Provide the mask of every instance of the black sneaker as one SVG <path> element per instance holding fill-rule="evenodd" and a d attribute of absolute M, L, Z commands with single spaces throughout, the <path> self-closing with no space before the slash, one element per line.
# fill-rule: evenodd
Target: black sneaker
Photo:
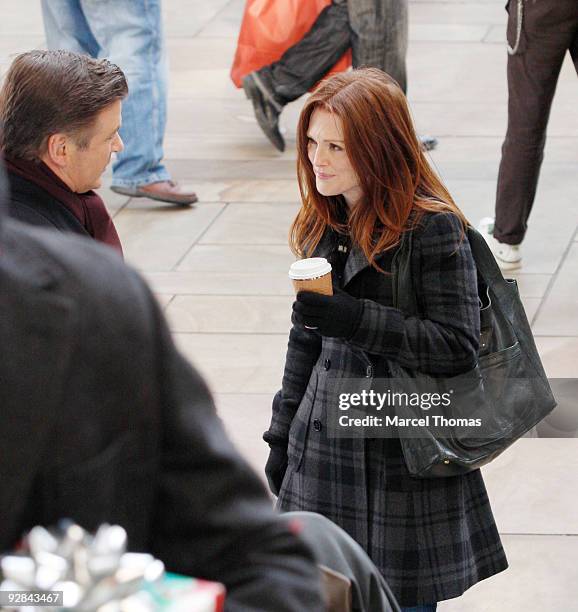
<path fill-rule="evenodd" d="M 252 101 L 255 116 L 258 123 L 264 133 L 277 150 L 283 152 L 285 149 L 285 142 L 279 130 L 279 116 L 282 110 L 283 106 L 276 101 L 272 93 L 267 88 L 257 72 L 253 72 L 243 78 L 242 83 L 243 88 L 248 99 Z"/>

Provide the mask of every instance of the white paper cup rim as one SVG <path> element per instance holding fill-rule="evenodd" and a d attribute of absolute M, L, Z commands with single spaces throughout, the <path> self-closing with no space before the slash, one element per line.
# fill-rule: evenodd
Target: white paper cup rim
<path fill-rule="evenodd" d="M 315 258 L 308 258 L 296 261 L 291 266 L 289 272 L 289 277 L 293 280 L 309 280 L 321 277 L 331 272 L 332 268 L 331 264 L 325 258 L 317 257 Z"/>

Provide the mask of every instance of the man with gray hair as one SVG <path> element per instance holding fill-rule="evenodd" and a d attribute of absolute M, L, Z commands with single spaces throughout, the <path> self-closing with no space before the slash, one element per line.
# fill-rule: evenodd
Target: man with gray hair
<path fill-rule="evenodd" d="M 20 54 L 12 63 L 0 92 L 0 121 L 3 125 L 0 145 L 6 159 L 11 191 L 10 214 L 20 221 L 92 237 L 113 247 L 122 252 L 119 238 L 102 199 L 93 190 L 101 186 L 101 177 L 114 154 L 123 150 L 123 143 L 118 133 L 121 123 L 121 102 L 129 92 L 124 73 L 112 63 L 65 51 L 35 51 Z"/>

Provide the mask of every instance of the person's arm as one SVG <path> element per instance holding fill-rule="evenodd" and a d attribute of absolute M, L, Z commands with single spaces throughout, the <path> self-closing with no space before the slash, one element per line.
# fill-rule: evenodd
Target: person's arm
<path fill-rule="evenodd" d="M 305 393 L 313 368 L 320 354 L 322 341 L 320 336 L 313 331 L 305 329 L 294 322 L 293 326 L 290 332 L 281 389 L 274 399 L 272 409 L 273 413 L 269 429 L 263 436 L 266 442 L 270 444 L 274 443 L 287 444 L 288 434 L 293 418 Z"/>
<path fill-rule="evenodd" d="M 158 380 L 161 400 L 160 412 L 163 434 L 157 514 L 152 530 L 154 534 L 151 551 L 164 561 L 169 571 L 221 582 L 227 587 L 226 609 L 230 611 L 267 610 L 274 612 L 301 612 L 305 610 L 322 610 L 318 575 L 309 551 L 304 544 L 279 522 L 272 509 L 264 488 L 257 476 L 237 452 L 226 435 L 204 381 L 175 349 L 163 318 L 155 304 L 158 333 L 157 349 L 159 354 Z"/>
<path fill-rule="evenodd" d="M 477 357 L 480 327 L 476 269 L 467 237 L 460 240 L 461 226 L 457 217 L 452 214 L 437 213 L 425 221 L 426 227 L 415 236 L 413 257 L 418 267 L 419 280 L 415 282 L 423 312 L 422 317 L 408 316 L 396 308 L 383 306 L 371 300 L 362 300 L 363 308 L 358 327 L 349 340 L 350 344 L 370 353 L 381 355 L 411 369 L 433 374 L 453 374 L 465 371 L 474 367 Z"/>
<path fill-rule="evenodd" d="M 316 333 L 304 329 L 294 323 L 290 333 L 281 390 L 277 392 L 272 403 L 272 417 L 269 429 L 263 435 L 263 439 L 270 445 L 270 452 L 265 470 L 270 490 L 274 495 L 278 495 L 288 464 L 287 452 L 289 431 L 293 418 L 304 395 L 313 369 L 321 350 L 321 337 Z"/>

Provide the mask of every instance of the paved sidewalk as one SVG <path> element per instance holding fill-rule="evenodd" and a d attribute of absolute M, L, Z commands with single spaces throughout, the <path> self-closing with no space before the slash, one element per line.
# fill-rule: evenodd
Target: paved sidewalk
<path fill-rule="evenodd" d="M 287 229 L 299 206 L 294 168 L 295 150 L 294 130 L 301 103 L 293 103 L 283 114 L 288 148 L 284 154 L 276 153 L 261 134 L 242 92 L 235 89 L 228 77 L 243 6 L 242 0 L 164 0 L 171 72 L 169 119 L 166 147 L 167 164 L 176 178 L 195 187 L 201 201 L 190 210 L 172 208 L 144 199 L 128 200 L 105 189 L 101 192 L 112 212 L 129 262 L 144 273 L 162 302 L 179 346 L 208 378 L 216 396 L 219 410 L 235 442 L 261 474 L 268 449 L 259 437 L 268 424 L 271 397 L 280 385 L 293 294 L 285 272 L 293 259 L 287 246 Z M 410 5 L 409 97 L 419 132 L 439 137 L 440 147 L 431 157 L 458 204 L 473 222 L 492 213 L 500 149 L 506 125 L 505 24 L 504 0 L 414 0 Z M 439 605 L 441 612 L 536 612 L 577 610 L 578 558 L 578 442 L 574 439 L 524 439 L 484 471 L 495 514 L 511 565 L 508 571 L 471 589 L 460 599 Z M 571 62 L 565 63 L 551 117 L 546 156 L 531 225 L 524 247 L 524 269 L 516 275 L 548 374 L 552 377 L 578 377 L 578 112 L 578 81 Z M 0 71 L 4 71 L 13 53 L 44 45 L 39 2 L 3 0 L 0 24 Z"/>

